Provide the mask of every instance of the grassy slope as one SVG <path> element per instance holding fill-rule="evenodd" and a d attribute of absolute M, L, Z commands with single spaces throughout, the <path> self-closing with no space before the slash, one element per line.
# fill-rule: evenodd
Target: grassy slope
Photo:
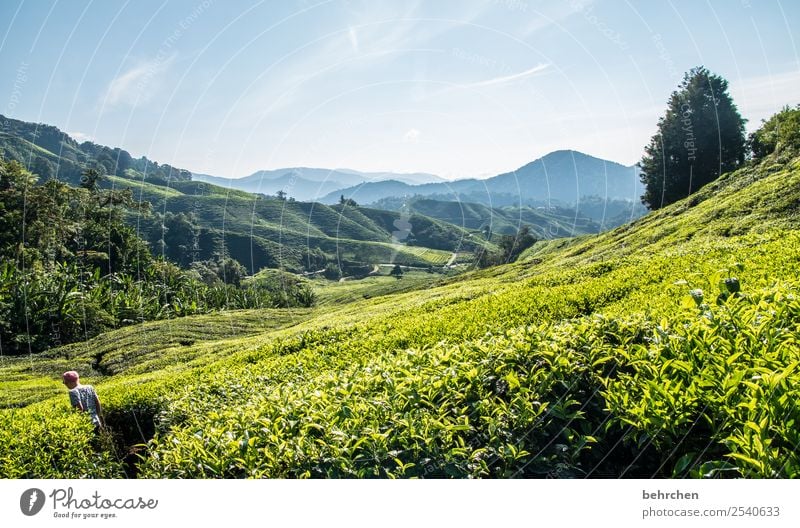
<path fill-rule="evenodd" d="M 273 331 L 181 346 L 182 352 L 165 355 L 161 370 L 142 373 L 138 356 L 132 355 L 98 383 L 116 428 L 123 431 L 132 416 L 155 417 L 159 430 L 143 469 L 148 476 L 423 476 L 708 475 L 729 470 L 738 475 L 795 475 L 798 469 L 793 421 L 799 418 L 791 389 L 797 381 L 798 306 L 800 158 L 784 163 L 747 168 L 727 176 L 688 199 L 603 235 L 539 243 L 521 262 L 448 280 L 436 287 L 318 308 L 311 319 L 276 324 Z M 23 429 L 30 420 L 63 424 L 79 419 L 59 414 L 66 405 L 63 396 L 0 414 L 9 454 L 1 468 L 3 475 L 118 475 L 123 469 L 104 454 L 80 455 L 68 466 L 58 460 L 43 466 L 26 457 L 23 446 L 41 442 L 45 452 L 57 439 L 38 440 Z M 735 273 L 746 294 L 717 307 L 713 300 L 719 278 Z M 709 303 L 699 311 L 687 294 L 689 287 L 703 289 Z M 34 400 L 34 389 L 18 396 L 21 403 Z M 42 385 L 39 398 L 51 396 L 53 388 Z M 92 345 L 72 361 L 86 360 Z M 122 358 L 134 345 L 117 347 Z M 198 363 L 181 363 L 183 353 Z"/>
<path fill-rule="evenodd" d="M 280 310 L 242 310 L 139 324 L 108 332 L 87 341 L 63 346 L 38 355 L 33 359 L 22 357 L 3 357 L 0 363 L 5 381 L 0 389 L 0 406 L 21 406 L 62 393 L 63 389 L 58 377 L 62 371 L 77 369 L 87 380 L 101 380 L 121 373 L 134 374 L 158 371 L 164 368 L 183 369 L 219 359 L 208 350 L 213 343 L 234 338 L 254 335 L 278 328 L 288 327 L 310 317 L 311 311 L 307 309 L 284 309 Z"/>
<path fill-rule="evenodd" d="M 0 140 L 3 145 L 4 157 L 11 159 L 25 159 L 34 154 L 45 158 L 53 163 L 58 162 L 58 156 L 43 148 L 34 144 L 27 140 L 5 132 L 0 132 Z"/>
<path fill-rule="evenodd" d="M 388 275 L 389 269 L 383 267 L 379 274 L 358 280 L 339 282 L 333 282 L 322 280 L 311 281 L 311 283 L 318 295 L 318 302 L 320 306 L 348 304 L 358 300 L 367 299 L 428 288 L 437 283 L 446 280 L 446 276 L 420 271 L 406 271 L 400 280 L 393 276 Z"/>
<path fill-rule="evenodd" d="M 327 254 L 341 260 L 369 263 L 388 262 L 393 258 L 402 264 L 425 266 L 447 258 L 445 250 L 434 250 L 428 255 L 421 255 L 416 250 L 392 243 L 391 228 L 376 223 L 357 208 L 345 208 L 305 202 L 286 202 L 273 198 L 266 198 L 240 191 L 226 189 L 202 182 L 175 182 L 168 187 L 135 180 L 136 173 L 129 170 L 131 179 L 111 177 L 108 182 L 118 188 L 131 188 L 138 199 L 151 202 L 154 211 L 194 213 L 202 227 L 220 236 L 224 235 L 232 255 L 248 267 L 253 263 L 257 269 L 278 262 L 290 270 L 300 270 L 303 264 L 303 256 L 309 248 L 319 248 Z M 455 241 L 468 235 L 458 227 L 437 222 L 441 230 Z M 260 260 L 251 248 L 251 238 L 256 248 L 262 248 L 263 256 Z"/>
<path fill-rule="evenodd" d="M 597 233 L 600 227 L 584 217 L 567 216 L 528 207 L 490 207 L 482 204 L 462 202 L 451 202 L 427 199 L 420 199 L 412 202 L 411 207 L 415 212 L 470 230 L 482 230 L 488 226 L 492 233 L 514 235 L 522 224 L 530 225 L 538 238 L 550 238 L 570 236 L 587 233 Z"/>

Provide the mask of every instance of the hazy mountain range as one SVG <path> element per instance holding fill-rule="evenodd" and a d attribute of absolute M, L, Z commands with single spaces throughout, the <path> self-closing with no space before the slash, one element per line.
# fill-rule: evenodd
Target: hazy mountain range
<path fill-rule="evenodd" d="M 550 153 L 516 170 L 486 179 L 464 179 L 449 181 L 431 174 L 422 173 L 362 172 L 346 169 L 325 169 L 301 167 L 259 171 L 244 178 L 232 179 L 193 173 L 193 179 L 235 189 L 266 194 L 274 194 L 281 190 L 297 200 L 336 204 L 342 195 L 365 204 L 374 203 L 386 198 L 409 196 L 433 196 L 441 200 L 454 200 L 496 205 L 545 204 L 575 204 L 587 196 L 610 200 L 627 200 L 638 203 L 643 190 L 638 169 L 570 150 L 562 150 Z"/>
<path fill-rule="evenodd" d="M 191 174 L 194 180 L 207 182 L 220 186 L 250 192 L 273 195 L 282 190 L 289 196 L 301 201 L 317 201 L 322 197 L 341 189 L 356 186 L 369 182 L 377 182 L 389 180 L 402 182 L 407 185 L 415 185 L 436 182 L 444 182 L 444 179 L 432 174 L 420 173 L 364 172 L 348 169 L 330 169 L 298 167 L 258 171 L 246 177 L 234 179 L 198 173 Z M 337 194 L 335 202 L 339 199 Z"/>
<path fill-rule="evenodd" d="M 626 166 L 570 150 L 560 150 L 549 154 L 513 171 L 482 180 L 469 179 L 413 185 L 397 180 L 364 183 L 344 189 L 339 189 L 320 199 L 322 203 L 331 203 L 343 195 L 360 203 L 373 203 L 388 197 L 407 196 L 433 196 L 441 200 L 458 200 L 493 205 L 546 204 L 552 202 L 558 204 L 575 204 L 587 197 L 597 197 L 608 200 L 628 200 L 638 203 L 643 189 L 636 166 Z"/>

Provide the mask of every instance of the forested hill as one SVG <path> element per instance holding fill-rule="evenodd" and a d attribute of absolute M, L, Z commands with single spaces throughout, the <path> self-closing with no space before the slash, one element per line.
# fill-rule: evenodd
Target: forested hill
<path fill-rule="evenodd" d="M 289 273 L 313 272 L 334 280 L 378 274 L 382 267 L 405 266 L 432 272 L 450 273 L 454 262 L 470 262 L 472 255 L 497 250 L 495 244 L 462 228 L 420 215 L 360 208 L 351 200 L 332 206 L 299 202 L 283 196 L 268 196 L 227 189 L 206 183 L 191 181 L 189 172 L 141 158 L 133 159 L 127 152 L 89 143 L 78 144 L 56 128 L 3 118 L 0 154 L 0 350 L 5 354 L 37 353 L 56 345 L 88 339 L 109 329 L 224 309 L 301 306 L 313 305 L 316 297 L 307 285 Z M 251 277 L 264 269 L 277 272 Z"/>
<path fill-rule="evenodd" d="M 101 168 L 105 174 L 127 177 L 138 177 L 152 183 L 162 185 L 172 181 L 187 181 L 191 179 L 191 172 L 164 164 L 160 165 L 144 157 L 135 159 L 125 150 L 100 145 L 87 141 L 80 144 L 70 136 L 54 126 L 17 120 L 0 115 L 0 154 L 5 160 L 17 160 L 44 180 L 53 178 L 75 185 L 79 183 L 82 172 L 89 167 Z M 129 170 L 134 171 L 135 175 L 129 174 Z"/>
<path fill-rule="evenodd" d="M 411 211 L 486 234 L 493 233 L 512 235 L 518 231 L 520 225 L 529 225 L 538 238 L 553 238 L 600 232 L 632 221 L 641 216 L 647 210 L 642 205 L 623 200 L 604 200 L 596 198 L 582 200 L 577 207 L 500 205 L 496 206 L 460 201 L 450 201 L 421 196 L 406 198 L 385 198 L 375 203 L 375 208 L 404 211 Z"/>
<path fill-rule="evenodd" d="M 85 170 L 92 168 L 104 175 L 97 183 L 101 188 L 131 189 L 137 201 L 151 203 L 150 210 L 128 218 L 139 234 L 149 242 L 153 250 L 182 265 L 222 254 L 229 254 L 253 273 L 263 268 L 281 268 L 295 272 L 320 270 L 332 262 L 344 272 L 360 273 L 378 263 L 394 263 L 425 267 L 447 261 L 451 252 L 470 252 L 483 247 L 493 248 L 492 243 L 472 236 L 468 230 L 418 214 L 402 217 L 403 230 L 413 233 L 413 237 L 393 238 L 401 213 L 386 213 L 390 221 L 377 223 L 351 202 L 334 206 L 294 201 L 290 198 L 248 193 L 192 180 L 190 171 L 142 158 L 134 159 L 127 151 L 86 142 L 80 144 L 56 127 L 0 117 L 0 154 L 4 159 L 18 161 L 39 177 L 40 184 L 53 178 L 77 187 Z"/>

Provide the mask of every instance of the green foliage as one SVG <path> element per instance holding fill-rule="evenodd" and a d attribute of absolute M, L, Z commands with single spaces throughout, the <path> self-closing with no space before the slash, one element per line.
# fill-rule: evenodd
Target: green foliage
<path fill-rule="evenodd" d="M 332 263 L 328 263 L 325 268 L 323 274 L 326 279 L 331 280 L 337 280 L 341 278 L 342 274 L 340 268 L 336 264 Z"/>
<path fill-rule="evenodd" d="M 29 168 L 44 179 L 56 178 L 61 181 L 74 185 L 79 185 L 86 170 L 94 170 L 106 175 L 124 176 L 131 170 L 146 176 L 147 180 L 162 184 L 190 180 L 190 172 L 165 165 L 160 165 L 144 157 L 134 160 L 126 150 L 98 145 L 88 141 L 80 144 L 56 127 L 39 123 L 30 123 L 0 116 L 0 155 L 6 159 L 30 164 Z"/>
<path fill-rule="evenodd" d="M 761 127 L 750 135 L 748 141 L 754 160 L 760 160 L 772 153 L 786 151 L 789 156 L 796 155 L 800 148 L 800 105 L 794 108 L 786 107 L 769 119 L 764 121 Z"/>
<path fill-rule="evenodd" d="M 351 198 L 345 198 L 344 195 L 340 195 L 339 205 L 343 206 L 354 207 L 358 207 L 358 203 L 354 200 Z"/>
<path fill-rule="evenodd" d="M 318 332 L 264 349 L 246 370 L 233 364 L 173 397 L 163 416 L 170 432 L 153 440 L 143 474 L 152 477 L 433 477 L 653 476 L 686 475 L 700 468 L 726 467 L 742 476 L 797 476 L 800 462 L 794 453 L 797 381 L 794 321 L 800 316 L 797 285 L 783 285 L 734 298 L 703 312 L 688 307 L 662 319 L 588 317 L 573 321 L 522 326 L 456 343 L 420 347 L 412 342 L 394 349 L 391 335 L 381 341 L 393 352 L 370 354 L 356 344 L 377 330 Z M 751 423 L 760 425 L 761 443 L 753 437 Z"/>
<path fill-rule="evenodd" d="M 138 236 L 149 242 L 154 253 L 185 267 L 196 261 L 206 261 L 224 255 L 238 261 L 252 275 L 264 268 L 279 268 L 295 272 L 318 271 L 330 263 L 369 266 L 375 263 L 399 262 L 404 265 L 427 266 L 440 260 L 445 251 L 469 250 L 476 244 L 463 229 L 419 215 L 414 215 L 413 224 L 419 233 L 414 245 L 433 249 L 422 256 L 407 245 L 397 245 L 392 237 L 399 214 L 360 208 L 352 199 L 335 206 L 298 202 L 281 193 L 274 197 L 234 190 L 192 180 L 189 172 L 145 159 L 134 159 L 125 151 L 87 142 L 79 144 L 55 127 L 22 122 L 0 116 L 0 155 L 25 164 L 40 175 L 43 182 L 53 178 L 107 197 L 115 196 L 116 211 Z M 151 202 L 155 215 L 129 206 Z M 100 263 L 104 252 L 98 254 L 88 255 Z"/>
<path fill-rule="evenodd" d="M 800 415 L 796 402 L 800 357 L 795 342 L 798 335 L 794 326 L 800 315 L 797 285 L 779 285 L 754 292 L 740 293 L 735 281 L 723 281 L 717 307 L 704 304 L 695 289 L 692 296 L 699 305 L 699 312 L 687 307 L 672 318 L 650 323 L 642 345 L 625 350 L 617 350 L 614 359 L 615 374 L 605 380 L 605 398 L 618 426 L 632 428 L 626 439 L 633 445 L 650 444 L 656 451 L 679 450 L 684 461 L 673 476 L 703 476 L 714 468 L 725 467 L 741 476 L 778 477 L 797 477 L 800 473 L 800 459 L 794 449 L 800 439 L 795 427 Z"/>
<path fill-rule="evenodd" d="M 160 233 L 160 237 L 155 247 L 161 247 L 165 257 L 183 267 L 188 266 L 195 261 L 199 251 L 199 244 L 198 240 L 200 228 L 193 213 L 182 213 L 174 214 L 168 211 L 163 217 Z"/>
<path fill-rule="evenodd" d="M 388 274 L 381 274 L 393 268 L 393 266 L 385 266 L 380 269 L 380 273 L 375 273 L 361 279 L 340 281 L 320 280 L 314 280 L 311 284 L 318 299 L 318 305 L 322 306 L 337 305 L 343 305 L 365 299 L 374 299 L 399 293 L 415 291 L 430 288 L 447 280 L 447 276 L 443 273 L 411 269 L 403 272 L 403 281 L 398 281 Z"/>
<path fill-rule="evenodd" d="M 699 66 L 687 72 L 678 90 L 672 93 L 665 115 L 659 120 L 657 133 L 651 140 L 640 163 L 642 181 L 646 187 L 642 200 L 651 209 L 658 209 L 690 195 L 706 184 L 716 179 L 722 174 L 733 170 L 743 163 L 745 154 L 744 122 L 727 91 L 727 81 Z"/>
<path fill-rule="evenodd" d="M 504 235 L 500 238 L 499 243 L 500 251 L 496 252 L 491 252 L 483 248 L 476 249 L 475 263 L 478 268 L 483 268 L 516 261 L 519 256 L 526 250 L 533 246 L 538 241 L 531 232 L 530 226 L 525 225 L 514 235 Z"/>
<path fill-rule="evenodd" d="M 556 207 L 552 202 L 539 202 L 524 206 L 519 205 L 521 198 L 517 195 L 508 201 L 518 205 L 492 206 L 464 201 L 454 201 L 446 196 L 439 199 L 423 196 L 395 198 L 385 198 L 375 203 L 376 207 L 396 211 L 404 210 L 464 228 L 473 236 L 479 236 L 491 240 L 493 234 L 514 236 L 523 224 L 529 226 L 538 238 L 552 238 L 599 232 L 601 227 L 608 228 L 625 223 L 641 216 L 646 212 L 642 206 L 629 201 L 608 199 L 595 196 L 581 198 L 577 205 Z M 474 245 L 466 244 L 463 249 L 468 251 Z"/>
<path fill-rule="evenodd" d="M 502 253 L 502 259 L 506 262 L 514 262 L 520 254 L 535 244 L 537 240 L 532 234 L 529 226 L 522 226 L 514 236 L 506 235 L 501 239 L 500 246 Z"/>
<path fill-rule="evenodd" d="M 244 283 L 244 289 L 251 289 L 269 294 L 270 298 L 278 301 L 274 307 L 310 307 L 316 304 L 316 294 L 312 287 L 303 279 L 293 274 L 277 270 L 263 270 L 259 274 Z M 231 267 L 235 267 L 239 264 L 229 258 L 225 260 Z"/>
<path fill-rule="evenodd" d="M 92 193 L 97 193 L 99 190 L 99 184 L 103 176 L 101 172 L 94 168 L 90 168 L 83 171 L 81 178 L 80 186 L 85 189 Z"/>
<path fill-rule="evenodd" d="M 215 259 L 204 261 L 198 261 L 192 262 L 190 267 L 200 278 L 207 285 L 211 286 L 219 284 L 231 284 L 237 287 L 241 286 L 247 274 L 246 268 L 237 261 L 229 257 L 221 258 L 218 254 Z"/>
<path fill-rule="evenodd" d="M 86 169 L 80 189 L 52 180 L 36 186 L 36 178 L 15 161 L 0 161 L 0 209 L 4 213 L 0 222 L 0 256 L 4 261 L 0 269 L 0 342 L 6 353 L 39 352 L 49 347 L 87 339 L 114 327 L 150 320 L 170 318 L 224 309 L 312 306 L 315 300 L 312 290 L 295 283 L 280 286 L 257 284 L 241 287 L 246 270 L 239 262 L 228 257 L 198 263 L 194 272 L 187 272 L 168 262 L 154 260 L 146 244 L 124 220 L 124 211 L 146 212 L 146 208 L 135 202 L 129 189 L 101 189 L 102 173 L 95 169 Z M 196 250 L 198 229 L 191 214 L 167 212 L 162 223 L 162 249 L 170 257 L 187 266 Z"/>
<path fill-rule="evenodd" d="M 85 414 L 68 410 L 65 402 L 60 405 L 50 406 L 44 413 L 41 404 L 0 413 L 0 444 L 2 448 L 0 459 L 0 474 L 4 478 L 110 478 L 123 476 L 122 467 L 112 452 L 101 449 L 95 438 L 93 425 Z"/>

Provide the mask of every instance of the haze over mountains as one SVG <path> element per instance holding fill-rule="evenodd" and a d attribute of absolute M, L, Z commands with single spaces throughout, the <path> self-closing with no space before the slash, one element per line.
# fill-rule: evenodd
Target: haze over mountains
<path fill-rule="evenodd" d="M 409 198 L 425 197 L 442 202 L 457 202 L 467 204 L 480 204 L 490 207 L 513 207 L 517 210 L 503 212 L 519 218 L 521 209 L 527 207 L 558 208 L 561 216 L 588 217 L 598 223 L 602 229 L 615 226 L 641 216 L 646 211 L 639 201 L 644 188 L 640 181 L 638 168 L 598 158 L 574 150 L 560 150 L 548 154 L 516 170 L 486 179 L 465 179 L 449 181 L 427 173 L 401 174 L 389 172 L 368 173 L 345 169 L 326 169 L 301 167 L 259 171 L 245 178 L 231 179 L 195 173 L 193 179 L 233 189 L 266 194 L 275 194 L 282 191 L 296 200 L 335 204 L 344 196 L 361 204 L 374 204 L 385 209 L 400 210 Z"/>
<path fill-rule="evenodd" d="M 560 150 L 548 154 L 514 171 L 498 175 L 484 180 L 470 179 L 414 185 L 399 181 L 370 182 L 337 191 L 321 198 L 321 202 L 330 203 L 338 199 L 342 194 L 361 203 L 372 203 L 391 196 L 435 195 L 439 199 L 449 199 L 493 205 L 560 204 L 575 204 L 585 197 L 596 197 L 613 200 L 627 200 L 638 202 L 643 190 L 636 166 L 626 166 L 571 150 Z"/>
<path fill-rule="evenodd" d="M 356 186 L 368 182 L 376 182 L 389 180 L 402 182 L 408 185 L 415 185 L 436 182 L 445 182 L 443 178 L 427 173 L 364 172 L 348 169 L 333 169 L 297 167 L 268 170 L 262 170 L 242 178 L 228 178 L 198 173 L 192 173 L 193 179 L 225 187 L 254 193 L 275 194 L 279 191 L 283 191 L 289 196 L 301 201 L 317 201 L 322 197 L 335 192 L 340 189 Z"/>
<path fill-rule="evenodd" d="M 327 204 L 337 203 L 342 195 L 363 204 L 372 204 L 387 198 L 423 196 L 439 200 L 478 203 L 494 207 L 500 206 L 579 207 L 589 201 L 608 203 L 626 201 L 632 217 L 641 216 L 640 197 L 643 192 L 638 169 L 570 150 L 555 151 L 516 170 L 486 179 L 467 179 L 448 181 L 432 174 L 419 173 L 365 172 L 347 169 L 330 169 L 301 167 L 259 171 L 247 177 L 234 179 L 195 173 L 152 162 L 145 157 L 135 160 L 124 150 L 105 147 L 88 142 L 80 144 L 63 132 L 49 125 L 29 123 L 0 116 L 1 152 L 7 159 L 23 159 L 29 163 L 39 162 L 36 172 L 77 183 L 82 165 L 92 158 L 102 163 L 108 173 L 122 176 L 129 167 L 134 167 L 145 174 L 145 178 L 192 179 L 242 191 L 272 195 L 280 191 L 299 201 L 315 201 Z M 30 145 L 40 147 L 31 152 Z"/>

